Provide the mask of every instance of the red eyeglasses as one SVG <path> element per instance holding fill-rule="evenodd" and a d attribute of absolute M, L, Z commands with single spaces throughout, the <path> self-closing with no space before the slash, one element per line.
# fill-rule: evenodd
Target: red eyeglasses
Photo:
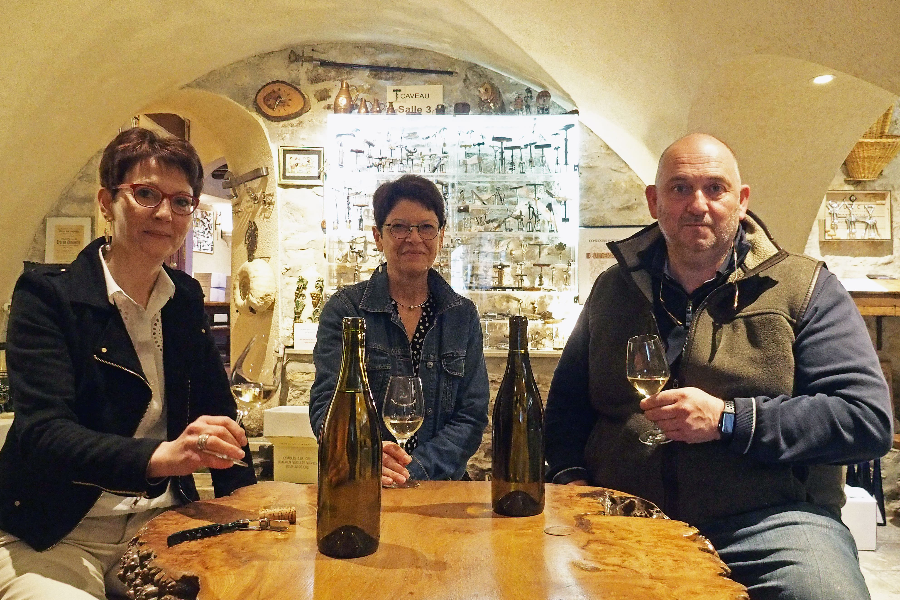
<path fill-rule="evenodd" d="M 139 205 L 149 208 L 154 208 L 160 204 L 163 200 L 168 199 L 172 212 L 184 216 L 192 214 L 199 203 L 199 198 L 183 192 L 177 192 L 173 194 L 168 194 L 150 184 L 140 183 L 130 183 L 117 186 L 117 190 L 130 189 L 134 199 Z"/>

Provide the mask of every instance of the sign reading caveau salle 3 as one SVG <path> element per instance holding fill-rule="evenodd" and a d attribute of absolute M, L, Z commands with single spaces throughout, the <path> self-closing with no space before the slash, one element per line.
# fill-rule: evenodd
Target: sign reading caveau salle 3
<path fill-rule="evenodd" d="M 405 86 L 387 87 L 387 101 L 393 103 L 395 109 L 398 114 L 419 114 L 432 115 L 436 114 L 436 107 L 443 103 L 443 85 L 419 85 L 417 86 Z"/>

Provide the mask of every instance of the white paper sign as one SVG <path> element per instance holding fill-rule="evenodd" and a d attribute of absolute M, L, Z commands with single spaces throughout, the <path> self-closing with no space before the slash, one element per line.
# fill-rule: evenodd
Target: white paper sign
<path fill-rule="evenodd" d="M 616 262 L 615 258 L 606 243 L 624 239 L 639 231 L 644 226 L 610 226 L 608 227 L 579 227 L 579 233 L 578 250 L 579 254 L 578 267 L 578 299 L 580 304 L 584 304 L 597 277 Z"/>
<path fill-rule="evenodd" d="M 418 86 L 401 86 L 387 87 L 387 101 L 393 103 L 395 109 L 398 114 L 417 114 L 432 115 L 436 114 L 436 106 L 443 103 L 443 85 L 420 85 Z"/>
<path fill-rule="evenodd" d="M 316 340 L 318 325 L 317 323 L 294 323 L 293 340 L 293 347 L 298 350 L 313 350 Z"/>

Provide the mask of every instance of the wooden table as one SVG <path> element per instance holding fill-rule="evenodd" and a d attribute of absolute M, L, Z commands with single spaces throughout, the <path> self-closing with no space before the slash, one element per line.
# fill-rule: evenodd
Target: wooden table
<path fill-rule="evenodd" d="M 850 294 L 862 315 L 876 317 L 876 348 L 880 351 L 882 344 L 882 316 L 900 316 L 900 280 L 890 279 L 874 279 L 841 279 L 841 281 Z"/>
<path fill-rule="evenodd" d="M 491 513 L 490 482 L 425 482 L 417 489 L 383 489 L 380 547 L 372 556 L 339 561 L 319 554 L 316 545 L 316 486 L 267 481 L 238 491 L 231 497 L 196 503 L 155 517 L 135 538 L 123 560 L 123 575 L 137 598 L 194 598 L 205 600 L 297 600 L 306 598 L 427 599 L 535 599 L 604 598 L 652 600 L 666 598 L 747 599 L 746 588 L 727 578 L 728 569 L 705 539 L 685 523 L 661 518 L 608 516 L 620 507 L 642 501 L 593 487 L 546 485 L 546 511 L 537 517 L 505 518 Z M 167 547 L 166 537 L 177 530 L 243 518 L 255 519 L 260 508 L 289 505 L 297 508 L 297 523 L 286 532 L 241 531 Z M 553 526 L 565 526 L 567 535 L 550 535 L 544 531 Z"/>
<path fill-rule="evenodd" d="M 900 316 L 900 280 L 894 279 L 876 279 L 872 280 L 859 278 L 857 279 L 842 279 L 841 281 L 850 294 L 862 316 L 875 316 L 875 346 L 878 351 L 882 350 L 883 327 L 882 320 L 884 316 Z M 894 448 L 900 448 L 900 431 L 894 436 Z"/>
<path fill-rule="evenodd" d="M 883 326 L 882 319 L 886 316 L 900 316 L 900 280 L 892 279 L 842 279 L 841 281 L 852 297 L 862 316 L 875 316 L 875 329 L 876 335 L 875 346 L 877 351 L 882 351 Z M 884 498 L 881 477 L 880 460 L 871 461 L 871 475 L 866 474 L 864 488 L 875 497 L 879 511 L 879 524 L 885 524 L 886 515 Z M 900 432 L 894 434 L 893 448 L 900 448 Z M 894 412 L 893 399 L 893 390 L 891 390 L 892 412 Z M 859 466 L 864 470 L 869 467 Z"/>

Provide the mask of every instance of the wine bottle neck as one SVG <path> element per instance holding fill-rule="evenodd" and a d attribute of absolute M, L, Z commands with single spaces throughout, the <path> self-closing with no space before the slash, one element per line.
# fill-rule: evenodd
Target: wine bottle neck
<path fill-rule="evenodd" d="M 356 327 L 343 327 L 343 347 L 341 371 L 338 380 L 338 389 L 359 391 L 363 389 L 365 376 L 364 365 L 364 331 Z"/>
<path fill-rule="evenodd" d="M 527 354 L 528 350 L 527 323 L 526 317 L 511 317 L 509 325 L 509 355 L 520 354 Z"/>

